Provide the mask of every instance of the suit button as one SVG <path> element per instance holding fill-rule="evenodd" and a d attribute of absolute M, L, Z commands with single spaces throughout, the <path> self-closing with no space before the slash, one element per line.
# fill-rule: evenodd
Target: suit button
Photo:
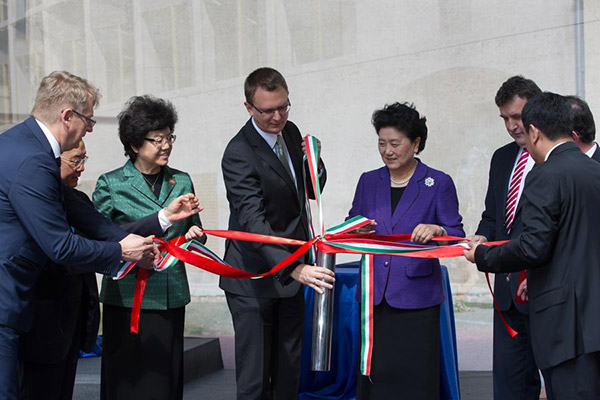
<path fill-rule="evenodd" d="M 384 265 L 386 268 L 389 264 L 389 263 L 387 260 L 385 263 L 384 261 Z"/>

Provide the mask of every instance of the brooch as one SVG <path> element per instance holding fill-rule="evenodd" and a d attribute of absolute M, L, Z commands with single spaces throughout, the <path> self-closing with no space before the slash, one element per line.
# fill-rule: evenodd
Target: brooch
<path fill-rule="evenodd" d="M 434 185 L 435 181 L 432 177 L 427 177 L 424 182 L 424 184 L 428 187 L 432 187 Z"/>

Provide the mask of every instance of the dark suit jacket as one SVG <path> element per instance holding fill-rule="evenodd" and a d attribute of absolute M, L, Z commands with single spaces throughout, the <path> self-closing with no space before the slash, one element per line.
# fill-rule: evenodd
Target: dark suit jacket
<path fill-rule="evenodd" d="M 444 227 L 449 235 L 465 237 L 462 225 L 462 218 L 458 211 L 458 201 L 455 186 L 450 176 L 419 162 L 394 212 L 392 212 L 389 168 L 384 167 L 361 174 L 348 218 L 360 215 L 377 221 L 375 233 L 381 235 L 411 233 L 419 223 L 436 224 Z M 374 277 L 373 288 L 373 304 L 380 304 L 384 296 L 388 304 L 395 308 L 410 309 L 422 308 L 438 305 L 444 300 L 439 259 L 413 258 L 390 256 L 375 256 L 373 268 Z"/>
<path fill-rule="evenodd" d="M 113 276 L 118 272 L 121 248 L 118 242 L 128 234 L 91 209 L 86 212 L 81 211 L 67 219 L 59 165 L 53 154 L 50 144 L 33 117 L 0 134 L 0 323 L 21 331 L 29 330 L 33 317 L 32 293 L 40 272 L 49 260 L 60 264 L 71 265 Z M 74 234 L 69 225 L 98 238 L 111 241 L 93 241 Z"/>
<path fill-rule="evenodd" d="M 35 315 L 30 331 L 21 335 L 19 341 L 19 356 L 22 361 L 53 364 L 61 362 L 66 356 L 73 340 L 79 323 L 81 336 L 80 349 L 90 353 L 96 342 L 100 318 L 97 283 L 95 273 L 83 272 L 76 268 L 64 266 L 50 262 L 42 270 L 35 287 L 33 299 Z M 159 237 L 164 235 L 158 219 L 158 213 L 154 213 L 135 222 L 121 225 L 124 230 L 144 236 L 155 235 Z M 65 197 L 73 197 L 69 203 L 69 208 L 76 207 L 80 210 L 86 208 L 92 204 L 88 196 L 80 191 L 65 187 Z M 82 302 L 84 312 L 80 317 Z"/>
<path fill-rule="evenodd" d="M 288 121 L 283 130 L 282 134 L 292 161 L 297 179 L 297 189 L 293 180 L 273 151 L 256 130 L 250 119 L 228 145 L 222 158 L 222 169 L 230 208 L 229 229 L 234 230 L 306 240 L 309 234 L 306 207 L 304 199 L 305 185 L 303 178 L 303 166 L 302 137 L 299 130 L 293 123 Z M 253 272 L 263 272 L 275 265 L 293 252 L 294 248 L 289 246 L 237 241 L 227 241 L 224 260 L 233 266 Z M 220 286 L 223 290 L 239 295 L 270 298 L 291 297 L 298 292 L 300 285 L 288 276 L 299 263 L 295 262 L 290 266 L 277 274 L 255 280 L 220 278 Z M 320 176 L 321 188 L 325 184 L 326 172 L 323 166 Z"/>
<path fill-rule="evenodd" d="M 597 147 L 595 152 L 593 154 L 591 158 L 598 162 L 600 162 L 600 146 L 598 147 Z"/>
<path fill-rule="evenodd" d="M 523 231 L 518 237 L 501 246 L 479 246 L 475 253 L 477 265 L 481 271 L 498 272 L 512 272 L 522 267 L 528 268 L 528 288 L 532 344 L 537 365 L 541 370 L 551 367 L 582 354 L 600 351 L 600 323 L 598 317 L 600 306 L 600 232 L 598 226 L 600 218 L 600 165 L 583 154 L 572 141 L 555 148 L 547 161 L 532 170 L 527 178 L 522 200 Z"/>
<path fill-rule="evenodd" d="M 505 208 L 509 182 L 519 149 L 518 145 L 513 141 L 495 151 L 490 164 L 488 187 L 485 200 L 485 209 L 478 227 L 476 234 L 486 236 L 489 241 L 497 241 L 510 239 L 518 236 L 522 230 L 520 201 L 517 207 L 510 235 L 507 232 L 504 224 L 505 220 Z M 494 284 L 494 293 L 499 309 L 505 311 L 509 309 L 516 295 L 518 287 L 519 272 L 510 274 L 510 282 L 506 280 L 504 275 L 497 275 Z M 528 313 L 528 309 L 526 304 L 515 303 L 516 308 L 522 313 Z M 518 266 L 514 266 L 516 271 L 524 269 Z"/>

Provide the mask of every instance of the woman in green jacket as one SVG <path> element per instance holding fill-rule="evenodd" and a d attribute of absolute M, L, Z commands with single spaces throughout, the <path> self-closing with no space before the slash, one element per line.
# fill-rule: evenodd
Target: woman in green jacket
<path fill-rule="evenodd" d="M 190 302 L 190 293 L 184 264 L 180 262 L 163 272 L 150 271 L 142 302 L 138 335 L 129 333 L 131 311 L 137 271 L 137 267 L 121 280 L 103 279 L 100 299 L 103 304 L 103 348 L 101 378 L 101 398 L 106 400 L 133 399 L 183 399 L 183 338 L 185 305 Z M 176 137 L 173 133 L 177 115 L 173 105 L 167 101 L 146 95 L 132 97 L 118 116 L 120 140 L 129 159 L 124 166 L 99 177 L 93 196 L 94 205 L 104 215 L 116 223 L 121 224 L 133 221 L 163 208 L 173 199 L 182 194 L 194 192 L 190 175 L 167 166 Z M 206 238 L 201 231 L 201 223 L 197 214 L 189 218 L 170 225 L 168 220 L 160 222 L 164 229 L 168 227 L 164 238 L 168 240 L 182 235 L 205 242 Z"/>

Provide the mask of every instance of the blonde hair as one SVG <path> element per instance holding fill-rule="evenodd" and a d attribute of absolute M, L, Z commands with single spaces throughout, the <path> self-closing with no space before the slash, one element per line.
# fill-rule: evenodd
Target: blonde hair
<path fill-rule="evenodd" d="M 85 79 L 72 74 L 66 71 L 55 71 L 43 78 L 37 92 L 34 106 L 31 114 L 38 119 L 46 123 L 53 123 L 57 122 L 61 111 L 66 107 L 71 107 L 76 111 L 81 112 L 89 106 L 93 108 L 97 107 L 100 97 L 99 90 Z"/>

